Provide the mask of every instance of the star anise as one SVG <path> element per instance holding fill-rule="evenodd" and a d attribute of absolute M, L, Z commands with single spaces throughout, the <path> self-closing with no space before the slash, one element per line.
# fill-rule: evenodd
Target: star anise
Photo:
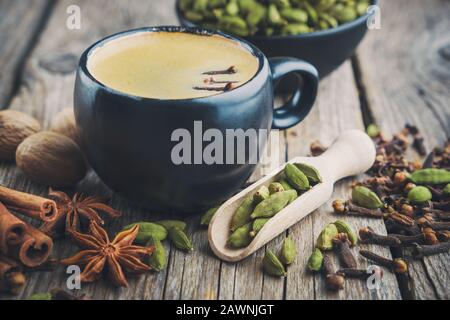
<path fill-rule="evenodd" d="M 55 200 L 58 208 L 58 213 L 55 220 L 43 223 L 40 230 L 52 237 L 56 237 L 64 234 L 64 231 L 79 230 L 81 226 L 82 218 L 88 221 L 96 221 L 99 225 L 104 225 L 104 220 L 99 216 L 98 211 L 105 213 L 109 218 L 116 218 L 121 216 L 120 212 L 103 203 L 103 199 L 96 196 L 88 196 L 78 193 L 76 193 L 71 199 L 65 192 L 50 190 L 48 195 Z"/>
<path fill-rule="evenodd" d="M 123 270 L 134 273 L 144 273 L 152 268 L 141 261 L 144 256 L 148 255 L 154 251 L 154 247 L 145 247 L 132 245 L 139 231 L 139 225 L 136 225 L 131 229 L 118 233 L 112 242 L 110 241 L 107 232 L 94 220 L 92 220 L 89 229 L 89 234 L 83 234 L 75 230 L 69 230 L 73 240 L 81 247 L 86 250 L 81 251 L 72 257 L 60 261 L 64 265 L 74 265 L 85 266 L 80 276 L 81 282 L 91 282 L 95 281 L 101 277 L 103 270 L 107 269 L 108 276 L 115 285 L 122 286 L 129 286 Z"/>

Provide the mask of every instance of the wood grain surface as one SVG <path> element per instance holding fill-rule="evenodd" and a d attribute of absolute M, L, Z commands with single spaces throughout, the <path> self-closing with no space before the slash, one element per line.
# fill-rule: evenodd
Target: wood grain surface
<path fill-rule="evenodd" d="M 429 151 L 434 147 L 443 145 L 450 136 L 450 54 L 450 18 L 450 2 L 438 0 L 424 1 L 416 0 L 412 1 L 402 0 L 398 1 L 385 1 L 381 2 L 382 14 L 381 30 L 371 31 L 368 37 L 364 40 L 357 53 L 357 58 L 361 71 L 361 81 L 365 89 L 369 108 L 377 124 L 388 134 L 397 133 L 407 123 L 417 125 L 424 137 L 426 146 Z M 410 270 L 412 293 L 417 299 L 450 299 L 450 271 L 449 267 L 450 253 L 425 258 L 423 261 L 412 261 Z M 419 159 L 418 154 L 411 154 L 413 158 Z"/>
<path fill-rule="evenodd" d="M 417 125 L 425 136 L 428 149 L 443 142 L 449 135 L 450 62 L 449 58 L 450 2 L 441 0 L 408 0 L 382 1 L 382 29 L 370 31 L 359 49 L 352 65 L 349 61 L 321 82 L 317 103 L 306 120 L 296 127 L 281 133 L 279 153 L 282 161 L 301 155 L 308 155 L 310 143 L 319 138 L 326 146 L 343 130 L 353 128 L 364 129 L 363 119 L 373 118 L 388 133 L 396 132 L 407 121 Z M 118 289 L 101 280 L 93 284 L 85 284 L 77 294 L 84 293 L 96 299 L 342 299 L 399 299 L 413 296 L 419 299 L 449 299 L 449 254 L 441 255 L 412 263 L 410 274 L 414 282 L 399 283 L 393 274 L 386 272 L 380 290 L 369 290 L 362 281 L 348 280 L 345 289 L 337 293 L 327 291 L 322 277 L 305 271 L 306 261 L 323 226 L 338 219 L 331 211 L 331 201 L 265 246 L 276 252 L 287 234 L 291 235 L 297 244 L 299 252 L 285 279 L 273 278 L 262 273 L 261 263 L 265 250 L 261 249 L 240 263 L 225 263 L 214 257 L 207 243 L 207 230 L 199 225 L 200 214 L 185 218 L 196 250 L 188 255 L 166 244 L 169 255 L 168 269 L 160 273 L 150 272 L 140 277 L 130 279 L 130 287 Z M 21 0 L 0 1 L 0 37 L 5 45 L 0 46 L 0 104 L 10 101 L 9 108 L 33 114 L 46 128 L 58 110 L 72 106 L 75 65 L 80 54 L 90 44 L 102 37 L 123 30 L 141 26 L 178 24 L 173 8 L 174 0 L 143 0 L 121 1 L 99 0 L 76 0 L 58 1 L 50 12 L 46 1 L 33 1 Z M 85 192 L 112 196 L 111 205 L 125 214 L 122 218 L 107 225 L 112 234 L 130 222 L 144 219 L 157 220 L 163 216 L 132 205 L 114 195 L 105 187 L 94 173 L 90 173 L 76 188 Z M 66 275 L 63 267 L 52 273 L 33 273 L 28 277 L 27 286 L 16 299 L 23 299 L 36 292 L 44 292 L 56 287 L 66 288 Z M 0 163 L 0 184 L 38 194 L 46 194 L 46 188 L 30 182 L 15 167 L 13 163 Z M 78 5 L 81 10 L 81 30 L 70 30 L 66 27 L 67 9 L 71 5 Z M 356 228 L 369 225 L 381 234 L 387 232 L 382 221 L 348 218 L 349 222 Z M 54 257 L 67 257 L 77 249 L 66 240 L 55 243 Z M 333 198 L 348 198 L 351 179 L 346 179 L 336 186 Z M 391 256 L 390 249 L 372 246 L 370 248 L 387 257 Z M 28 31 L 38 25 L 45 26 L 36 37 Z M 20 85 L 11 100 L 15 79 L 21 78 Z M 33 38 L 37 39 L 35 49 L 28 55 L 28 49 Z M 18 73 L 23 57 L 27 57 L 23 72 Z M 20 27 L 10 23 L 23 16 Z M 363 259 L 357 259 L 361 267 L 367 265 Z M 251 179 L 257 179 L 261 174 L 260 169 Z M 10 45 L 18 39 L 22 40 L 20 45 Z M 361 101 L 368 101 L 361 110 Z M 2 295 L 0 299 L 12 299 Z"/>

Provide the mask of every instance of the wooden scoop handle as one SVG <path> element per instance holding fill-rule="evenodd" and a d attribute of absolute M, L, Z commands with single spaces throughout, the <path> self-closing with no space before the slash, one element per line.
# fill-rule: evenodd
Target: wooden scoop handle
<path fill-rule="evenodd" d="M 349 130 L 342 133 L 331 146 L 328 150 L 318 157 L 312 158 L 317 168 L 322 174 L 325 181 L 333 183 L 345 177 L 351 176 L 365 172 L 373 165 L 375 158 L 376 152 L 374 144 L 370 137 L 362 131 L 358 130 Z"/>

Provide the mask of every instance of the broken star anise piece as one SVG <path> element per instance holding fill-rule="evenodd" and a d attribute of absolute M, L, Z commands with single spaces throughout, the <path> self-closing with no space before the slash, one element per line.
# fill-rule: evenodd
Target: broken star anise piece
<path fill-rule="evenodd" d="M 83 218 L 89 222 L 94 221 L 103 226 L 104 222 L 103 219 L 99 216 L 98 211 L 105 213 L 110 218 L 116 218 L 121 216 L 120 212 L 103 203 L 103 199 L 96 196 L 88 196 L 78 193 L 76 193 L 71 199 L 65 192 L 50 190 L 48 195 L 55 200 L 58 208 L 58 213 L 55 220 L 43 223 L 40 229 L 45 233 L 53 238 L 63 235 L 64 231 L 79 230 Z"/>
<path fill-rule="evenodd" d="M 71 257 L 60 261 L 64 265 L 74 265 L 85 266 L 80 276 L 81 282 L 93 282 L 100 278 L 104 270 L 106 270 L 111 281 L 118 286 L 129 286 L 123 270 L 133 273 L 144 273 L 152 268 L 141 261 L 144 256 L 150 254 L 154 251 L 154 247 L 144 247 L 132 245 L 139 231 L 139 225 L 136 225 L 131 229 L 118 233 L 112 242 L 110 241 L 107 233 L 94 219 L 90 225 L 88 234 L 83 234 L 75 230 L 69 230 L 73 240 L 84 250 Z"/>

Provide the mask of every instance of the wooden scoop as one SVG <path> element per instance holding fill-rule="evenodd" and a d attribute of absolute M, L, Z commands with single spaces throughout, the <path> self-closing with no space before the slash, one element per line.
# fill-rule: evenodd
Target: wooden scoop
<path fill-rule="evenodd" d="M 278 180 L 284 169 L 284 165 L 275 170 L 270 174 L 245 189 L 224 203 L 217 211 L 210 223 L 208 233 L 209 243 L 214 253 L 222 260 L 233 262 L 241 260 L 247 257 L 284 231 L 305 217 L 330 199 L 335 182 L 345 177 L 363 173 L 371 167 L 375 160 L 376 152 L 372 140 L 364 132 L 357 130 L 350 130 L 342 133 L 339 137 L 325 153 L 317 157 L 299 157 L 292 159 L 289 163 L 304 163 L 315 167 L 321 175 L 322 182 L 300 196 L 293 202 L 270 219 L 258 233 L 253 240 L 247 247 L 238 249 L 227 247 L 227 240 L 230 234 L 229 226 L 234 213 L 244 199 L 255 192 L 262 184 L 267 186 L 272 182 Z"/>

